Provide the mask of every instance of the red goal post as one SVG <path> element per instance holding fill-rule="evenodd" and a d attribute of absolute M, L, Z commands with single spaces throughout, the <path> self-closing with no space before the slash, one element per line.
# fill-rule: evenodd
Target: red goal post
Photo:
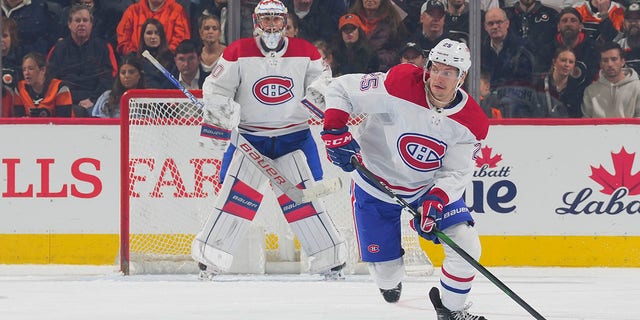
<path fill-rule="evenodd" d="M 144 273 L 197 273 L 197 266 L 190 256 L 190 244 L 213 207 L 216 194 L 221 186 L 216 180 L 221 161 L 214 158 L 198 145 L 201 116 L 200 110 L 179 90 L 134 89 L 126 92 L 121 99 L 121 184 L 121 233 L 120 264 L 123 274 Z M 235 256 L 231 272 L 242 273 L 304 273 L 308 264 L 298 243 L 282 216 L 275 197 L 267 192 L 250 230 L 244 240 L 239 254 Z M 366 268 L 360 264 L 352 217 L 351 204 L 348 188 L 350 179 L 348 175 L 322 158 L 326 177 L 341 177 L 344 189 L 321 200 L 347 242 L 349 252 L 346 273 L 366 273 Z M 419 274 L 429 273 L 434 270 L 421 248 L 414 231 L 403 232 L 403 246 L 405 250 L 405 261 L 409 269 Z M 322 148 L 319 132 L 321 128 L 321 119 L 310 119 L 310 123 L 317 145 Z M 357 126 L 365 117 L 357 117 L 350 120 L 350 125 Z M 201 89 L 191 92 L 199 99 L 203 98 Z"/>

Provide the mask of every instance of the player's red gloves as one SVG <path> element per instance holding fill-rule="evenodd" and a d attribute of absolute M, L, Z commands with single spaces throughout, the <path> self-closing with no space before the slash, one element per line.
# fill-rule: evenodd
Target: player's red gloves
<path fill-rule="evenodd" d="M 350 172 L 356 169 L 350 162 L 353 156 L 357 157 L 360 161 L 361 158 L 360 153 L 360 145 L 354 140 L 352 136 L 348 131 L 348 127 L 346 126 L 341 129 L 335 129 L 325 130 L 321 132 L 321 137 L 325 145 L 327 153 L 327 158 L 335 165 L 341 167 L 343 171 Z"/>
<path fill-rule="evenodd" d="M 438 238 L 432 233 L 434 227 L 439 225 L 441 223 L 444 205 L 443 200 L 436 196 L 432 195 L 427 195 L 419 210 L 420 216 L 414 217 L 414 219 L 410 221 L 410 226 L 422 237 L 428 240 L 433 240 Z"/>

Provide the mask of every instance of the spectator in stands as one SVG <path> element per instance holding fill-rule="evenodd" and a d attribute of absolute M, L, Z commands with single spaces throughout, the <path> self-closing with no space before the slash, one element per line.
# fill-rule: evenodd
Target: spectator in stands
<path fill-rule="evenodd" d="M 372 50 L 378 55 L 379 67 L 380 71 L 386 72 L 390 67 L 399 63 L 399 56 L 397 50 L 401 46 L 402 40 L 406 38 L 408 34 L 399 14 L 395 9 L 390 0 L 371 1 L 361 0 L 357 0 L 351 11 L 359 16 L 363 23 L 363 27 Z"/>
<path fill-rule="evenodd" d="M 538 74 L 545 74 L 549 69 L 550 57 L 549 50 L 539 50 L 549 44 L 555 36 L 557 31 L 558 15 L 558 11 L 543 4 L 538 0 L 520 0 L 511 7 L 504 9 L 510 21 L 509 28 L 511 33 L 522 39 L 525 46 L 533 53 L 535 58 L 534 65 L 534 72 Z"/>
<path fill-rule="evenodd" d="M 229 44 L 232 39 L 229 33 L 228 19 L 228 8 L 227 6 L 228 0 L 200 0 L 199 5 L 193 4 L 191 7 L 191 19 L 194 24 L 200 16 L 209 14 L 219 16 L 221 23 L 221 32 L 222 34 L 221 43 L 225 44 Z M 253 18 L 254 8 L 260 0 L 236 0 L 240 5 L 240 37 L 252 37 L 254 29 Z M 195 32 L 196 37 L 191 40 L 197 40 L 197 35 Z M 195 24 L 193 30 L 197 30 Z"/>
<path fill-rule="evenodd" d="M 625 63 L 621 47 L 615 42 L 606 42 L 599 48 L 600 58 L 600 76 L 597 81 L 589 85 L 584 92 L 582 107 L 583 116 L 586 118 L 623 118 L 640 117 L 640 80 L 634 69 L 630 68 L 624 67 Z"/>
<path fill-rule="evenodd" d="M 177 0 L 141 0 L 140 2 L 130 5 L 122 16 L 117 28 L 118 40 L 118 45 L 117 50 L 119 54 L 124 55 L 133 52 L 137 52 L 141 46 L 142 40 L 136 37 L 142 34 L 142 27 L 148 18 L 154 18 L 163 25 L 169 49 L 173 51 L 182 40 L 190 38 L 190 30 L 189 23 L 184 7 L 175 1 Z"/>
<path fill-rule="evenodd" d="M 369 44 L 364 31 L 364 26 L 359 17 L 355 14 L 348 13 L 340 18 L 338 35 L 337 35 L 334 46 L 335 50 L 334 55 L 336 66 L 334 76 L 353 73 L 370 73 L 379 71 L 378 57 Z"/>
<path fill-rule="evenodd" d="M 339 18 L 347 12 L 343 0 L 282 0 L 289 12 L 295 14 L 299 19 L 299 31 L 298 36 L 310 42 L 318 40 L 330 41 L 337 29 Z"/>
<path fill-rule="evenodd" d="M 584 2 L 584 0 L 541 0 L 543 4 L 544 4 L 553 8 L 559 11 L 563 8 L 573 6 L 578 4 Z M 504 0 L 504 4 L 506 4 L 502 7 L 510 7 L 512 6 L 520 0 Z"/>
<path fill-rule="evenodd" d="M 502 103 L 501 105 L 500 99 L 497 94 L 492 91 L 490 73 L 486 71 L 481 71 L 480 76 L 480 81 L 479 92 L 480 96 L 479 103 L 481 107 L 485 113 L 489 118 L 499 119 L 503 119 Z"/>
<path fill-rule="evenodd" d="M 624 52 L 624 56 L 627 66 L 633 68 L 638 73 L 640 73 L 640 3 L 633 3 L 625 10 L 623 25 L 623 36 L 616 42 L 620 45 Z"/>
<path fill-rule="evenodd" d="M 1 40 L 2 64 L 2 69 L 9 69 L 14 78 L 16 78 L 16 72 L 21 69 L 21 57 L 19 55 L 17 47 L 19 42 L 18 33 L 18 27 L 15 21 L 11 18 L 2 17 L 2 36 Z"/>
<path fill-rule="evenodd" d="M 421 9 L 424 4 L 427 0 L 393 0 L 395 5 L 397 5 L 406 12 L 407 16 L 404 18 L 403 22 L 408 33 L 412 34 L 421 28 L 420 25 L 420 21 Z"/>
<path fill-rule="evenodd" d="M 162 64 L 167 70 L 171 70 L 175 67 L 173 54 L 169 49 L 167 40 L 163 26 L 160 21 L 154 18 L 149 18 L 143 23 L 139 37 L 139 41 L 140 45 L 137 52 L 138 57 L 145 60 L 143 71 L 145 74 L 145 84 L 146 88 L 166 89 L 171 89 L 175 88 L 171 82 L 156 68 L 141 55 L 146 50 Z"/>
<path fill-rule="evenodd" d="M 38 52 L 32 52 L 25 55 L 22 61 L 22 66 L 23 80 L 18 82 L 14 96 L 14 102 L 13 117 L 74 117 L 71 94 L 68 88 L 64 86 L 61 80 L 50 77 L 47 71 L 47 64 L 45 56 Z"/>
<path fill-rule="evenodd" d="M 300 20 L 296 14 L 291 12 L 288 12 L 288 16 L 286 30 L 285 28 L 286 34 L 284 34 L 288 37 L 298 37 Z"/>
<path fill-rule="evenodd" d="M 144 83 L 144 73 L 142 72 L 145 61 L 143 61 L 134 54 L 127 55 L 129 56 L 124 57 L 118 71 L 118 75 L 115 80 L 111 89 L 104 92 L 98 99 L 92 111 L 92 116 L 102 118 L 120 118 L 120 99 L 125 92 L 130 89 L 141 89 L 145 88 Z"/>
<path fill-rule="evenodd" d="M 540 103 L 543 107 L 541 116 L 548 117 L 563 117 L 582 118 L 581 106 L 583 94 L 586 86 L 580 83 L 570 75 L 575 70 L 576 58 L 575 54 L 570 47 L 564 46 L 556 49 L 553 56 L 550 69 L 546 75 L 537 81 L 536 86 L 537 91 L 541 94 Z"/>
<path fill-rule="evenodd" d="M 100 95 L 110 87 L 117 72 L 117 62 L 112 47 L 105 40 L 93 36 L 93 17 L 89 8 L 83 5 L 77 5 L 70 8 L 67 24 L 71 34 L 57 43 L 51 50 L 48 57 L 49 69 L 52 77 L 62 80 L 71 92 L 76 116 L 80 117 L 91 116 L 90 111 Z"/>
<path fill-rule="evenodd" d="M 491 8 L 485 15 L 485 20 L 484 24 L 488 37 L 482 42 L 481 49 L 481 69 L 488 71 L 491 76 L 491 85 L 495 88 L 506 85 L 527 84 L 531 84 L 533 72 L 533 55 L 523 44 L 518 38 L 509 31 L 510 24 L 505 12 L 500 8 Z"/>
<path fill-rule="evenodd" d="M 0 117 L 10 117 L 13 112 L 13 93 L 19 77 L 21 69 L 21 58 L 17 52 L 18 38 L 17 23 L 11 18 L 2 17 L 2 37 L 0 42 L 1 46 L 2 58 L 2 105 L 0 108 Z"/>
<path fill-rule="evenodd" d="M 411 63 L 418 66 L 423 67 L 425 66 L 427 59 L 427 55 L 423 49 L 418 43 L 414 42 L 408 42 L 400 49 L 399 53 L 401 57 L 400 62 L 403 63 Z"/>
<path fill-rule="evenodd" d="M 573 49 L 576 56 L 576 67 L 571 76 L 577 79 L 580 85 L 588 85 L 596 78 L 599 67 L 599 55 L 596 49 L 596 41 L 589 37 L 583 32 L 582 17 L 576 9 L 572 7 L 566 7 L 560 11 L 558 18 L 558 33 L 554 41 L 555 45 L 554 50 L 559 47 L 564 46 L 568 46 Z"/>
<path fill-rule="evenodd" d="M 172 73 L 175 78 L 186 88 L 190 90 L 194 90 L 201 89 L 205 79 L 209 74 L 209 72 L 204 71 L 199 61 L 200 61 L 198 50 L 194 41 L 187 39 L 181 42 L 176 49 L 174 60 L 175 64 L 175 68 Z"/>
<path fill-rule="evenodd" d="M 465 43 L 468 43 L 469 37 L 469 6 L 467 1 L 463 0 L 447 0 L 447 8 L 445 18 L 445 29 L 449 31 L 452 35 L 456 35 L 456 39 L 463 39 Z M 484 11 L 481 11 L 481 16 L 484 17 L 485 13 Z"/>
<path fill-rule="evenodd" d="M 48 8 L 45 0 L 2 0 L 0 4 L 2 8 L 3 16 L 12 18 L 17 24 L 18 28 L 18 36 L 20 40 L 18 47 L 19 56 L 22 57 L 25 53 L 35 51 L 46 55 L 51 46 L 58 39 L 60 31 L 56 22 Z"/>
<path fill-rule="evenodd" d="M 462 39 L 456 37 L 460 35 L 459 33 L 451 34 L 445 30 L 444 26 L 445 22 L 445 6 L 442 0 L 429 0 L 424 2 L 420 9 L 420 18 L 421 28 L 416 31 L 408 41 L 417 43 L 428 53 L 437 43 L 446 38 L 458 41 L 462 41 Z"/>
<path fill-rule="evenodd" d="M 205 72 L 210 73 L 215 63 L 222 54 L 226 46 L 220 42 L 221 40 L 221 26 L 220 19 L 214 15 L 202 15 L 199 19 L 198 28 L 199 32 L 198 32 L 202 47 L 200 55 L 200 65 Z"/>
<path fill-rule="evenodd" d="M 117 48 L 117 26 L 124 12 L 129 5 L 136 2 L 133 0 L 121 0 L 117 1 L 113 0 L 71 0 L 71 6 L 67 7 L 62 16 L 65 22 L 68 16 L 68 12 L 74 5 L 83 5 L 89 8 L 93 17 L 93 36 L 106 40 L 113 48 Z M 69 34 L 68 30 L 65 26 L 64 35 L 65 36 Z"/>
<path fill-rule="evenodd" d="M 581 16 L 585 33 L 592 38 L 601 42 L 613 40 L 618 32 L 622 30 L 622 24 L 624 17 L 624 7 L 618 3 L 610 0 L 586 0 L 579 4 L 574 6 Z"/>
<path fill-rule="evenodd" d="M 334 55 L 334 49 L 326 42 L 322 40 L 318 40 L 313 43 L 320 53 L 322 57 L 322 58 L 332 70 L 332 74 L 335 75 L 335 71 L 336 67 Z"/>
<path fill-rule="evenodd" d="M 200 19 L 209 16 L 213 16 L 217 17 L 220 24 L 220 43 L 224 44 L 228 43 L 226 36 L 227 4 L 227 0 L 200 0 L 198 4 L 194 3 L 190 6 L 190 12 L 191 28 L 192 32 L 191 39 L 198 43 L 201 42 L 200 34 L 194 31 L 200 29 Z"/>

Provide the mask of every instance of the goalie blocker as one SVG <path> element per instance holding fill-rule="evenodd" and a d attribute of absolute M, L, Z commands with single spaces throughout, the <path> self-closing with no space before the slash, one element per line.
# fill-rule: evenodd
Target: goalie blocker
<path fill-rule="evenodd" d="M 207 266 L 207 271 L 222 272 L 229 270 L 239 245 L 256 214 L 264 193 L 269 187 L 267 177 L 250 162 L 245 153 L 236 150 L 225 179 L 233 179 L 233 183 L 225 183 L 217 198 L 214 211 L 205 224 L 201 232 L 197 234 L 192 246 L 192 257 Z M 296 203 L 278 188 L 271 188 L 274 192 L 284 216 L 298 239 L 305 253 L 309 258 L 308 273 L 320 273 L 342 265 L 346 262 L 347 250 L 345 242 L 318 200 L 300 204 Z M 315 183 L 302 151 L 297 150 L 272 161 L 280 168 L 286 168 L 283 174 L 290 180 L 302 185 Z"/>

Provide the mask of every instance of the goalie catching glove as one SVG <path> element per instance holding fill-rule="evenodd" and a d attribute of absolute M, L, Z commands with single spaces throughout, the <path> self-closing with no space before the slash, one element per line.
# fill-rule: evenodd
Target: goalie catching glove
<path fill-rule="evenodd" d="M 236 128 L 240 121 L 240 105 L 231 98 L 217 96 L 210 99 L 205 99 L 205 107 L 203 111 L 203 121 L 201 129 L 199 144 L 203 147 L 210 149 L 217 153 L 221 156 L 226 151 L 229 146 L 232 130 Z"/>
<path fill-rule="evenodd" d="M 321 133 L 321 137 L 325 145 L 327 153 L 327 157 L 331 163 L 342 168 L 343 171 L 348 172 L 354 171 L 355 167 L 350 162 L 351 158 L 355 156 L 361 162 L 360 147 L 349 132 L 347 126 L 340 129 L 333 129 L 323 130 Z"/>
<path fill-rule="evenodd" d="M 442 221 L 444 204 L 442 199 L 434 195 L 427 195 L 422 205 L 417 211 L 421 214 L 413 218 L 410 222 L 410 226 L 422 237 L 431 241 L 438 239 L 436 235 L 432 233 L 434 227 L 439 227 Z"/>

